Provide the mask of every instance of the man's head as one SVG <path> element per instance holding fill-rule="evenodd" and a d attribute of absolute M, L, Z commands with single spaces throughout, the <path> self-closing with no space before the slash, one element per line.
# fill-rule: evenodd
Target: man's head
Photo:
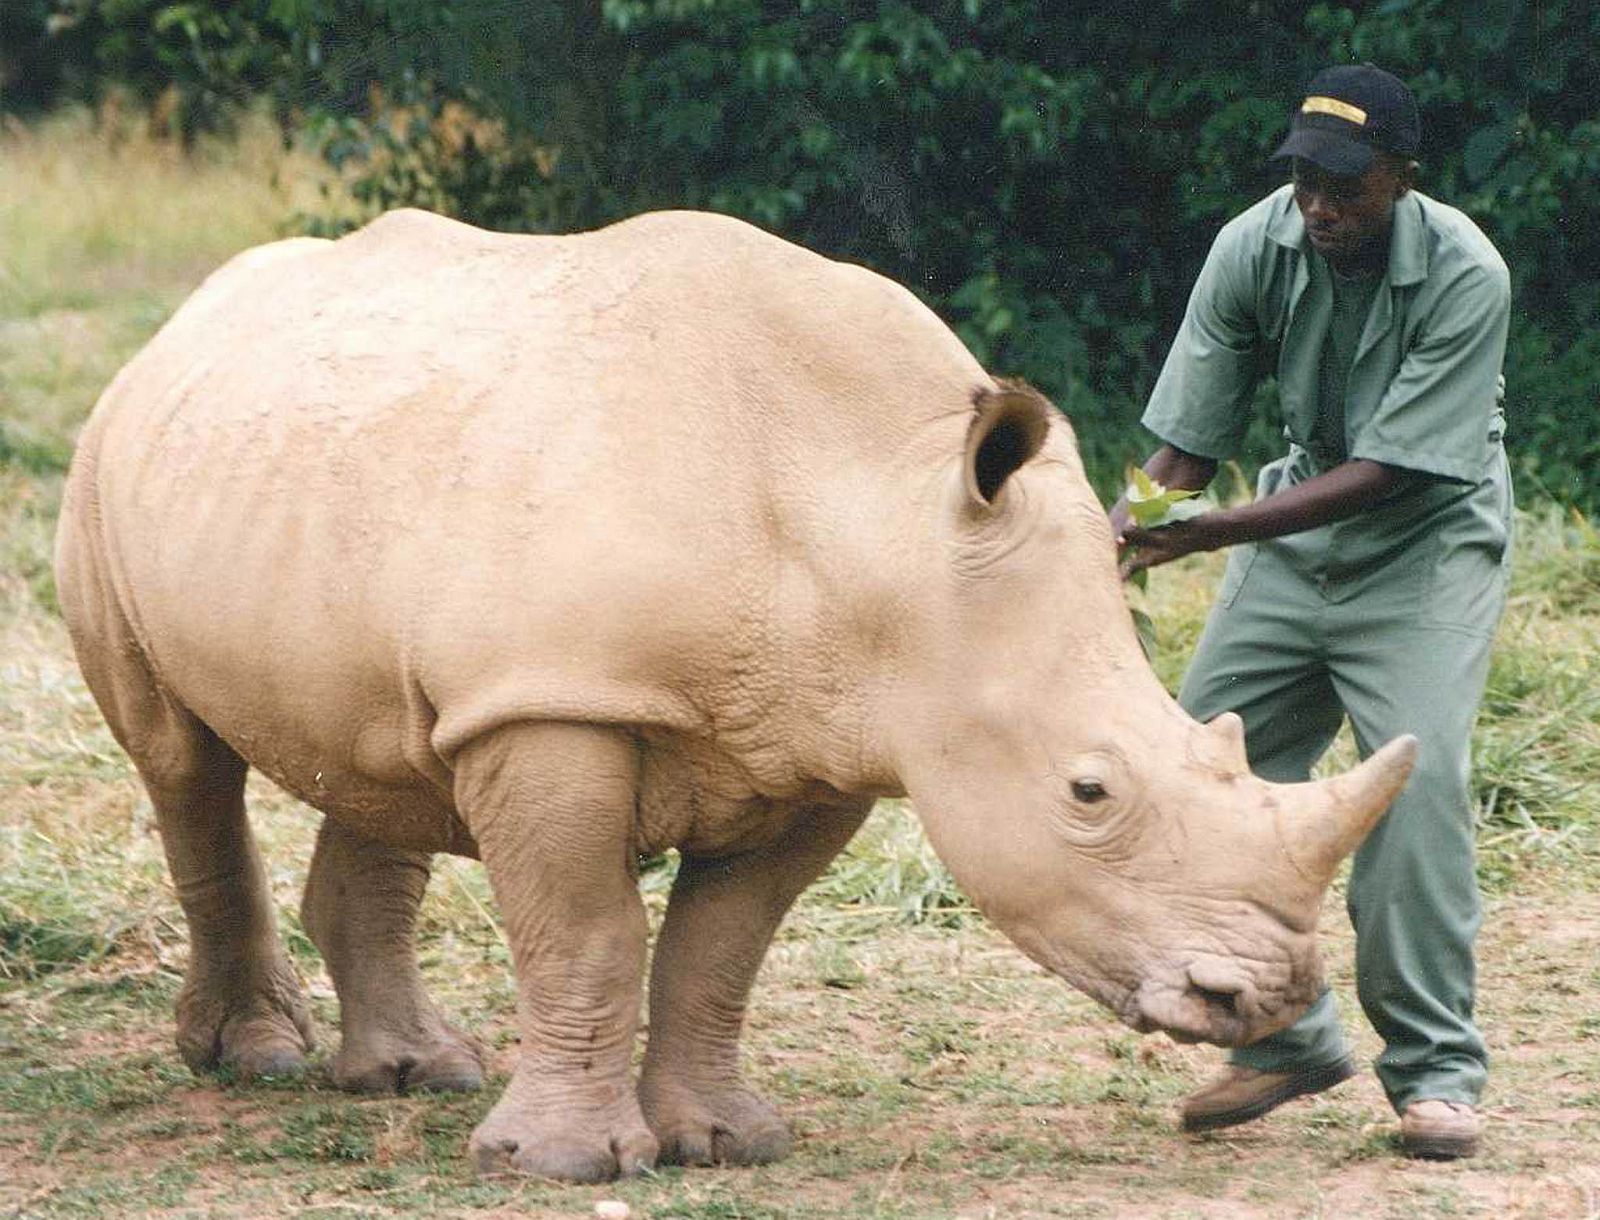
<path fill-rule="evenodd" d="M 1295 198 L 1304 219 L 1311 244 L 1338 269 L 1354 271 L 1380 266 L 1385 258 L 1395 202 L 1410 189 L 1421 135 L 1416 99 L 1401 80 L 1371 65 L 1348 65 L 1326 69 L 1313 78 L 1307 95 L 1291 120 L 1291 131 L 1274 156 L 1293 159 Z"/>
<path fill-rule="evenodd" d="M 1363 172 L 1354 176 L 1340 176 L 1307 159 L 1296 157 L 1293 163 L 1294 198 L 1303 218 L 1309 243 L 1337 270 L 1347 275 L 1379 269 L 1386 261 L 1395 203 L 1411 188 L 1413 163 L 1389 154 L 1378 154 Z"/>

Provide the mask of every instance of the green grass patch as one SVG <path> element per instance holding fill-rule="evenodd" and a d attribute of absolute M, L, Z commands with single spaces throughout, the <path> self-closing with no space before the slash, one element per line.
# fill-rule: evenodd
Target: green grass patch
<path fill-rule="evenodd" d="M 121 943 L 131 947 L 154 940 L 176 945 L 180 938 L 175 920 L 166 914 L 171 904 L 161 889 L 161 862 L 153 844 L 143 842 L 145 860 L 130 859 L 126 838 L 118 833 L 101 839 L 61 839 L 21 826 L 0 826 L 0 979 L 34 979 L 71 966 L 92 965 L 115 953 Z"/>
<path fill-rule="evenodd" d="M 21 1053 L 12 1066 L 0 1070 L 0 1110 L 18 1115 L 68 1114 L 104 1117 L 167 1100 L 174 1089 L 192 1082 L 192 1076 L 174 1057 L 168 1054 L 96 1058 L 66 1066 L 57 1066 Z"/>
<path fill-rule="evenodd" d="M 382 1124 L 381 1117 L 368 1108 L 345 1102 L 309 1106 L 284 1116 L 281 1135 L 270 1145 L 270 1153 L 275 1158 L 330 1162 L 367 1162 L 373 1160 L 376 1149 L 376 1134 Z"/>
<path fill-rule="evenodd" d="M 1474 742 L 1473 789 L 1477 802 L 1485 880 L 1495 886 L 1511 883 L 1524 869 L 1538 869 L 1557 856 L 1578 871 L 1591 868 L 1597 846 L 1595 813 L 1600 792 L 1600 538 L 1592 526 L 1578 515 L 1548 505 L 1519 516 L 1512 595 L 1497 641 Z"/>

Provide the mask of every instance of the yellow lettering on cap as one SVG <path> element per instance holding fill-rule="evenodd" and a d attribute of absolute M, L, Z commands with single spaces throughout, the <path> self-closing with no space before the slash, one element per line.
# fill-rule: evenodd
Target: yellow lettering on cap
<path fill-rule="evenodd" d="M 1332 115 L 1344 119 L 1357 125 L 1364 125 L 1368 114 L 1360 108 L 1338 99 L 1324 96 L 1311 96 L 1306 99 L 1301 108 L 1302 113 L 1319 113 Z"/>

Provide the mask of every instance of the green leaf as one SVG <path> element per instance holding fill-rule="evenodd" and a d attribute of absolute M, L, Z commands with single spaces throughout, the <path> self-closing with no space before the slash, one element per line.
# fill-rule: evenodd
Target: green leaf
<path fill-rule="evenodd" d="M 1159 494 L 1157 490 L 1158 484 L 1140 467 L 1129 467 L 1128 472 L 1128 495 L 1131 502 L 1148 500 Z"/>
<path fill-rule="evenodd" d="M 1201 493 L 1196 490 L 1176 488 L 1170 490 L 1137 467 L 1130 467 L 1124 494 L 1133 523 L 1142 528 L 1153 528 L 1192 518 L 1208 510 L 1206 504 L 1195 500 Z"/>
<path fill-rule="evenodd" d="M 1191 493 L 1188 497 L 1172 502 L 1167 506 L 1166 515 L 1156 524 L 1166 525 L 1189 520 L 1210 511 L 1212 507 L 1211 503 L 1197 493 Z"/>

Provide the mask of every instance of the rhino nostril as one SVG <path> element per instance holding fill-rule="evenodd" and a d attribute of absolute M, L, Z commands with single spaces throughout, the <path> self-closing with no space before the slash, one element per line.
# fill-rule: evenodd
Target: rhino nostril
<path fill-rule="evenodd" d="M 1237 1006 L 1240 994 L 1235 991 L 1221 991 L 1193 984 L 1188 990 L 1210 1009 L 1216 1009 L 1227 1015 L 1236 1017 L 1240 1015 Z"/>

